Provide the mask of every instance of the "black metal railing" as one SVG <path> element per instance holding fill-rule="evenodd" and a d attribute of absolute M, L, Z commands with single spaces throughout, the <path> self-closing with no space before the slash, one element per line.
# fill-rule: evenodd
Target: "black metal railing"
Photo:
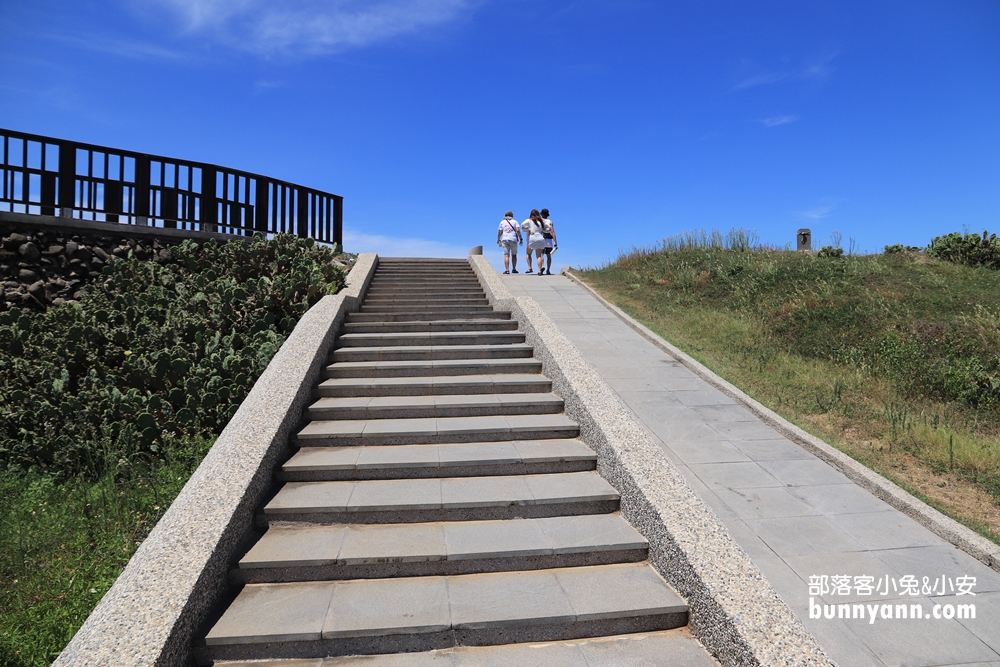
<path fill-rule="evenodd" d="M 343 197 L 264 176 L 210 164 L 134 152 L 1 129 L 2 147 L 0 210 L 22 213 L 63 216 L 89 220 L 241 235 L 291 233 L 342 247 Z"/>

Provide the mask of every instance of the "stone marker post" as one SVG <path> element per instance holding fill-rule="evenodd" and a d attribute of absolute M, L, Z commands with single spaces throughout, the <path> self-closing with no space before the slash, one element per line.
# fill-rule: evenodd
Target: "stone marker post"
<path fill-rule="evenodd" d="M 803 228 L 805 229 L 799 229 L 797 233 L 797 251 L 811 251 L 811 229 Z"/>

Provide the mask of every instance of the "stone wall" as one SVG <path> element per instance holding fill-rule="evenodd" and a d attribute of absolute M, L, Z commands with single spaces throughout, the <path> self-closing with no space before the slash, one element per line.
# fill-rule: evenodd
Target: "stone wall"
<path fill-rule="evenodd" d="M 0 311 L 15 307 L 38 311 L 65 303 L 74 303 L 82 297 L 84 289 L 89 282 L 100 277 L 103 266 L 113 257 L 127 257 L 129 253 L 142 260 L 169 261 L 171 257 L 169 247 L 178 243 L 183 239 L 129 238 L 122 235 L 83 233 L 79 230 L 33 229 L 25 226 L 0 222 L 0 277 L 3 281 L 3 291 L 0 300 Z"/>

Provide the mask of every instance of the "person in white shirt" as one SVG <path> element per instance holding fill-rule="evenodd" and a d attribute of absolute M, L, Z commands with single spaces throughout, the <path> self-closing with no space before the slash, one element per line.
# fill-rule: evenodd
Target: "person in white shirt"
<path fill-rule="evenodd" d="M 522 224 L 522 229 L 527 236 L 527 251 L 526 251 L 529 268 L 525 273 L 532 273 L 531 262 L 531 255 L 533 251 L 537 260 L 539 271 L 539 275 L 543 275 L 543 253 L 545 246 L 544 227 L 540 213 L 537 209 L 532 209 L 529 219 L 525 220 Z"/>
<path fill-rule="evenodd" d="M 504 255 L 504 263 L 505 269 L 504 274 L 512 273 L 516 274 L 517 252 L 518 247 L 523 241 L 519 225 L 515 219 L 512 211 L 508 210 L 499 225 L 498 229 L 497 244 L 503 249 Z"/>
<path fill-rule="evenodd" d="M 545 256 L 546 266 L 544 272 L 551 276 L 551 258 L 552 254 L 559 247 L 553 222 L 549 219 L 549 209 L 543 208 L 540 213 L 542 219 L 543 229 L 543 237 L 545 238 L 546 244 L 543 250 Z"/>

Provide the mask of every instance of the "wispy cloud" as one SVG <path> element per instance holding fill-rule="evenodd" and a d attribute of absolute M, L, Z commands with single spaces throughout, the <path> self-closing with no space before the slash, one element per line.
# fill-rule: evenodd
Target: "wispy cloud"
<path fill-rule="evenodd" d="M 185 33 L 211 38 L 236 48 L 264 55 L 283 54 L 316 54 L 340 51 L 348 48 L 363 46 L 453 21 L 469 11 L 478 0 L 154 0 L 167 8 L 179 19 Z"/>
<path fill-rule="evenodd" d="M 49 38 L 89 50 L 121 57 L 139 60 L 157 59 L 162 60 L 180 60 L 185 57 L 183 53 L 144 42 L 111 39 L 95 35 L 90 35 L 86 37 L 67 35 L 51 34 Z"/>
<path fill-rule="evenodd" d="M 829 204 L 822 204 L 806 211 L 799 211 L 798 215 L 809 220 L 821 220 L 827 217 L 837 209 L 837 204 L 827 203 Z"/>
<path fill-rule="evenodd" d="M 788 115 L 781 116 L 778 116 L 761 119 L 758 121 L 767 127 L 776 127 L 794 122 L 798 120 L 798 116 Z"/>
<path fill-rule="evenodd" d="M 439 257 L 462 258 L 467 256 L 469 248 L 437 241 L 415 238 L 402 238 L 368 234 L 344 230 L 344 246 L 347 251 L 352 253 L 367 252 L 375 252 L 382 256 L 395 257 Z"/>
<path fill-rule="evenodd" d="M 837 53 L 832 53 L 817 61 L 795 68 L 786 68 L 761 72 L 743 78 L 734 85 L 733 91 L 744 90 L 760 86 L 770 85 L 789 80 L 826 79 L 834 70 L 831 64 Z"/>

